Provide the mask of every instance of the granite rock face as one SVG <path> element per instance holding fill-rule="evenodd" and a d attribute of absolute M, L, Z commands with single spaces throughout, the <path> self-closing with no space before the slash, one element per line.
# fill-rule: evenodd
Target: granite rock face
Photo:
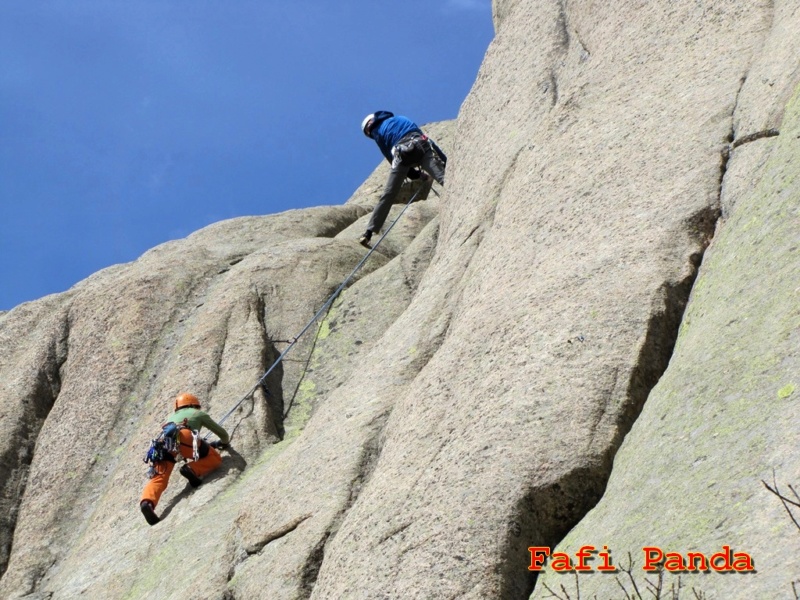
<path fill-rule="evenodd" d="M 796 4 L 776 3 L 774 21 L 762 53 L 753 63 L 734 115 L 736 132 L 723 182 L 722 202 L 727 218 L 720 222 L 693 289 L 670 366 L 654 390 L 616 458 L 604 500 L 552 551 L 573 554 L 583 546 L 608 547 L 617 566 L 627 568 L 632 558 L 634 580 L 624 572 L 612 575 L 590 572 L 577 579 L 546 571 L 532 598 L 547 598 L 563 584 L 574 597 L 620 597 L 620 582 L 633 595 L 633 580 L 643 590 L 647 580 L 658 584 L 658 571 L 644 572 L 645 559 L 659 557 L 653 547 L 674 555 L 663 576 L 664 597 L 683 584 L 683 598 L 696 592 L 712 599 L 789 598 L 800 574 L 800 534 L 777 497 L 763 488 L 762 481 L 797 500 L 787 487 L 800 481 L 796 408 L 800 367 L 800 157 L 800 89 L 797 81 L 787 77 L 797 64 L 800 11 Z M 710 558 L 728 546 L 743 570 L 750 555 L 754 572 L 721 575 L 710 563 L 702 573 L 702 558 L 693 569 L 686 555 L 692 551 Z"/>
<path fill-rule="evenodd" d="M 573 552 L 582 545 L 609 546 L 616 559 L 647 544 L 677 551 L 717 551 L 722 543 L 753 554 L 758 572 L 734 576 L 698 575 L 692 584 L 713 599 L 788 596 L 797 565 L 780 557 L 794 555 L 800 536 L 759 479 L 800 480 L 792 435 L 798 353 L 798 192 L 796 184 L 799 1 L 584 2 L 508 0 L 493 2 L 496 36 L 456 121 L 426 127 L 449 155 L 446 194 L 420 194 L 358 276 L 260 388 L 224 423 L 235 436 L 222 468 L 195 491 L 176 475 L 158 507 L 164 521 L 150 528 L 137 511 L 144 470 L 140 458 L 178 391 L 194 391 L 217 418 L 248 391 L 365 254 L 357 242 L 387 175 L 383 164 L 345 204 L 223 222 L 154 249 L 133 263 L 104 270 L 70 290 L 0 314 L 0 398 L 3 453 L 0 596 L 12 598 L 181 598 L 190 580 L 194 598 L 545 598 L 549 588 L 581 597 L 621 597 L 616 574 L 557 575 L 547 568 L 538 580 L 529 569 L 531 545 Z"/>
<path fill-rule="evenodd" d="M 163 541 L 196 532 L 198 552 L 208 542 L 209 554 L 197 556 L 202 565 L 208 560 L 221 570 L 206 569 L 213 582 L 207 597 L 219 597 L 227 587 L 228 574 L 241 559 L 224 544 L 236 525 L 234 518 L 220 520 L 214 507 L 246 513 L 255 499 L 246 480 L 259 460 L 268 460 L 296 440 L 318 403 L 359 365 L 359 355 L 372 346 L 408 303 L 433 254 L 438 230 L 438 199 L 425 199 L 425 188 L 415 183 L 402 191 L 400 202 L 421 191 L 380 247 L 357 274 L 354 282 L 250 398 L 242 398 L 366 254 L 356 240 L 369 219 L 369 199 L 356 194 L 349 204 L 226 221 L 151 250 L 135 262 L 103 270 L 65 293 L 28 303 L 0 316 L 0 334 L 5 348 L 0 360 L 4 468 L 0 501 L 3 506 L 0 597 L 76 597 L 145 597 L 159 590 L 169 595 L 185 586 L 174 578 L 185 567 L 184 582 L 195 577 L 196 562 L 173 565 L 153 537 L 158 528 L 120 534 L 120 518 L 141 530 L 138 496 L 144 483 L 143 453 L 171 408 L 171 399 L 179 390 L 191 390 L 201 398 L 205 409 L 218 419 L 238 401 L 245 400 L 225 424 L 236 440 L 222 467 L 198 492 L 189 496 L 183 479 L 177 476 L 157 507 L 165 523 Z M 429 126 L 428 131 L 448 143 L 453 125 L 446 123 Z M 195 501 L 202 518 L 190 523 Z M 387 226 L 400 214 L 401 205 L 392 209 Z M 166 588 L 151 582 L 162 575 L 169 583 Z M 236 499 L 218 498 L 228 492 Z"/>

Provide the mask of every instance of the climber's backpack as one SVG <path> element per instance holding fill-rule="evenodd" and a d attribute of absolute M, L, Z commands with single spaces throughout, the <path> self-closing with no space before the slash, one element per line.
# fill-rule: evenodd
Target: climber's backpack
<path fill-rule="evenodd" d="M 158 472 L 156 463 L 166 461 L 175 463 L 176 456 L 181 456 L 179 449 L 180 444 L 179 433 L 181 429 L 189 429 L 188 424 L 180 424 L 172 422 L 168 422 L 162 426 L 162 430 L 156 438 L 152 440 L 149 448 L 143 461 L 151 466 L 148 469 L 148 477 L 152 479 Z M 198 447 L 200 443 L 197 431 L 191 430 L 193 435 L 193 459 L 197 460 L 199 456 Z"/>

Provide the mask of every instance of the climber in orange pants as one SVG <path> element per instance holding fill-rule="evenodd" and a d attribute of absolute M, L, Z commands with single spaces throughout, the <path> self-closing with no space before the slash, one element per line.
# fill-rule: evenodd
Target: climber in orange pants
<path fill-rule="evenodd" d="M 162 494 L 166 490 L 178 453 L 185 459 L 193 461 L 180 467 L 180 473 L 189 480 L 190 486 L 197 487 L 203 483 L 201 478 L 218 468 L 222 463 L 222 458 L 216 448 L 226 448 L 230 439 L 229 434 L 206 413 L 202 411 L 197 397 L 188 393 L 182 393 L 175 400 L 175 412 L 167 419 L 167 424 L 172 423 L 178 425 L 175 450 L 164 455 L 164 459 L 153 463 L 153 475 L 144 488 L 140 502 L 141 511 L 149 524 L 153 525 L 161 521 L 154 511 Z M 199 437 L 195 438 L 193 431 L 198 433 L 203 426 L 220 437 L 219 441 L 210 443 Z M 197 455 L 195 457 L 195 443 Z"/>

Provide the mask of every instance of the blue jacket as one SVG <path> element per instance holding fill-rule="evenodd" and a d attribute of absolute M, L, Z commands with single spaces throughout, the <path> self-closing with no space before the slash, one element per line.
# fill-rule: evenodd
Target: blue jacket
<path fill-rule="evenodd" d="M 393 158 L 391 152 L 392 148 L 404 137 L 410 133 L 415 132 L 422 134 L 421 129 L 412 121 L 406 117 L 402 116 L 396 116 L 392 113 L 388 111 L 376 111 L 374 119 L 374 123 L 371 132 L 370 137 L 375 140 L 382 153 L 391 164 Z"/>

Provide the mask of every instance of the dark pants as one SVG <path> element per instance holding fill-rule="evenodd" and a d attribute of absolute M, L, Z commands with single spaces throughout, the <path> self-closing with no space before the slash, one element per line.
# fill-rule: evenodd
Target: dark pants
<path fill-rule="evenodd" d="M 414 143 L 418 150 L 423 152 L 421 159 L 414 161 L 404 160 L 397 147 L 409 140 L 409 135 L 393 149 L 393 160 L 390 174 L 382 195 L 373 211 L 367 230 L 373 233 L 377 233 L 383 225 L 387 217 L 393 202 L 410 170 L 415 167 L 420 167 L 437 181 L 440 185 L 444 185 L 445 164 L 434 149 L 430 140 L 421 136 L 413 136 Z"/>

